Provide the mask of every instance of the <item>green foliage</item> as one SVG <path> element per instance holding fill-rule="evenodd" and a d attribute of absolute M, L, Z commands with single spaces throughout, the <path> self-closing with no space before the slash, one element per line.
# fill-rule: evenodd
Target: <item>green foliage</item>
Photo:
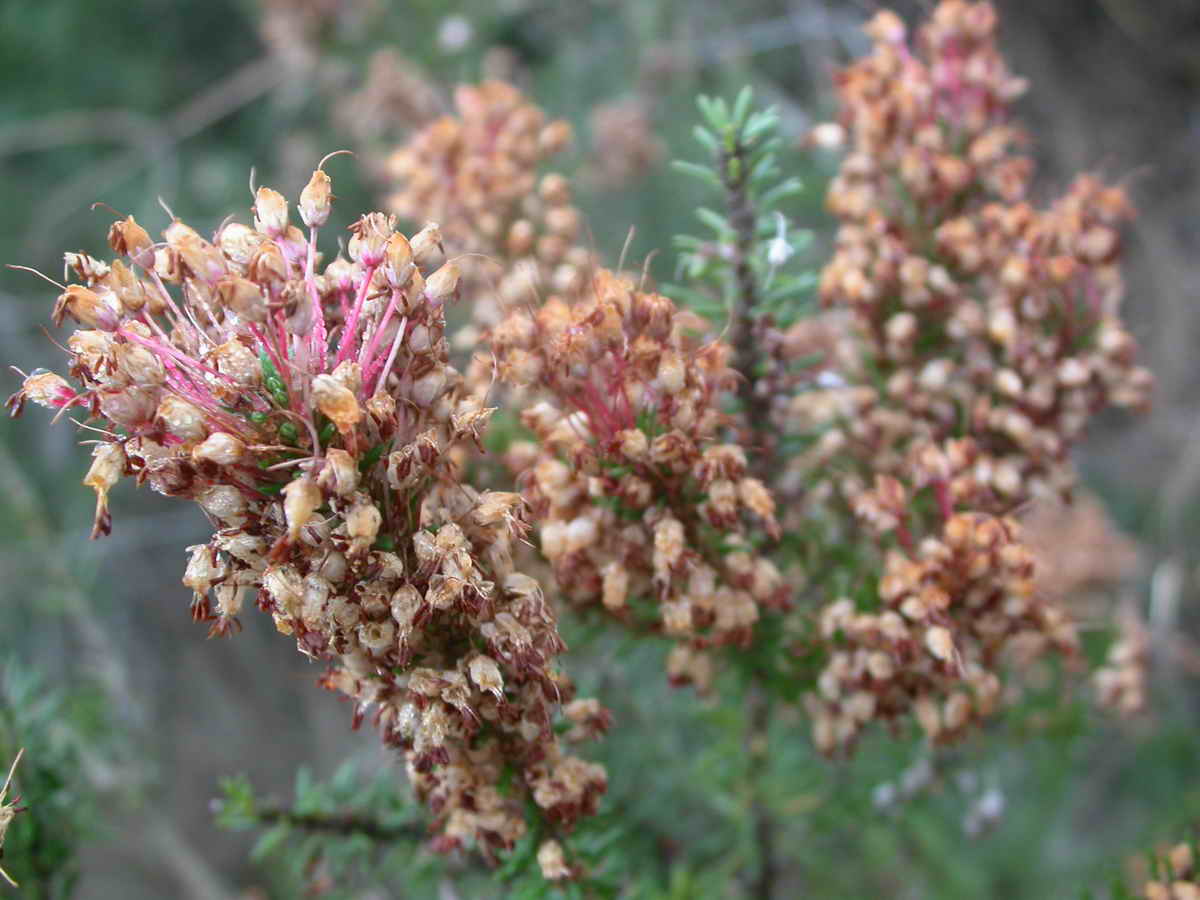
<path fill-rule="evenodd" d="M 704 123 L 695 126 L 694 138 L 709 154 L 704 164 L 678 159 L 671 164 L 676 171 L 691 178 L 707 192 L 718 192 L 727 207 L 722 214 L 702 206 L 695 210 L 696 217 L 707 230 L 703 236 L 679 235 L 674 240 L 679 253 L 677 273 L 684 281 L 666 287 L 666 293 L 716 321 L 729 317 L 739 292 L 744 290 L 735 267 L 744 257 L 759 292 L 752 315 L 769 314 L 779 326 L 788 327 L 804 314 L 816 280 L 813 272 L 798 265 L 798 256 L 811 244 L 812 232 L 789 227 L 789 204 L 803 192 L 803 183 L 798 177 L 784 175 L 778 160 L 784 146 L 778 113 L 772 108 L 754 109 L 752 89 L 744 87 L 732 104 L 700 95 L 697 102 Z M 739 216 L 747 217 L 746 223 L 737 222 Z"/>
<path fill-rule="evenodd" d="M 21 887 L 21 896 L 31 898 L 65 898 L 72 895 L 81 875 L 79 854 L 84 842 L 96 836 L 103 819 L 98 795 L 88 778 L 88 769 L 108 766 L 106 755 L 111 741 L 101 696 L 87 684 L 79 685 L 70 695 L 50 688 L 39 674 L 15 660 L 10 660 L 0 675 L 0 763 L 5 773 L 20 749 L 25 751 L 6 799 L 9 803 L 17 796 L 26 810 L 16 815 L 6 833 L 1 864 Z"/>
<path fill-rule="evenodd" d="M 257 833 L 249 858 L 265 870 L 282 896 L 291 896 L 310 885 L 327 883 L 335 887 L 329 897 L 351 897 L 363 889 L 396 882 L 403 876 L 406 881 L 429 879 L 431 886 L 441 868 L 436 859 L 423 852 L 424 822 L 423 810 L 398 788 L 394 772 L 385 766 L 367 777 L 355 763 L 343 763 L 328 781 L 317 780 L 306 767 L 296 773 L 293 802 L 286 806 L 260 796 L 245 775 L 222 778 L 215 816 L 218 826 L 232 831 Z"/>
<path fill-rule="evenodd" d="M 795 700 L 817 665 L 779 654 L 794 635 L 766 632 L 763 653 L 741 654 L 710 700 L 667 688 L 662 677 L 665 642 L 615 635 L 611 627 L 590 620 L 563 623 L 580 689 L 614 707 L 617 725 L 596 750 L 612 778 L 601 814 L 563 841 L 590 873 L 574 895 L 672 899 L 747 896 L 745 873 L 757 864 L 750 808 L 754 778 L 770 800 L 782 850 L 797 875 L 796 897 L 908 896 L 939 898 L 1078 896 L 1080 883 L 1096 886 L 1094 897 L 1130 897 L 1118 870 L 1129 850 L 1183 830 L 1197 814 L 1195 708 L 1187 691 L 1165 698 L 1154 730 L 1121 732 L 1047 693 L 1027 699 L 979 743 L 936 757 L 928 789 L 886 812 L 874 804 L 874 788 L 900 779 L 925 753 L 911 733 L 865 741 L 854 760 L 830 762 L 814 757 Z M 87 212 L 92 200 L 106 200 L 156 229 L 166 222 L 154 199 L 161 194 L 178 213 L 216 223 L 228 210 L 247 208 L 246 174 L 257 165 L 260 183 L 276 183 L 286 153 L 307 140 L 317 156 L 346 142 L 329 121 L 309 71 L 186 140 L 166 147 L 108 125 L 84 141 L 9 152 L 3 159 L 8 214 L 0 227 L 5 261 L 27 261 L 53 274 L 60 261 L 51 250 L 66 246 L 100 251 L 107 212 Z M 9 88 L 0 104 L 5 136 L 51 134 L 56 114 L 120 105 L 160 133 L 173 110 L 265 52 L 255 33 L 261 10 L 251 2 L 130 3 L 112 7 L 53 0 L 36 4 L 9 3 L 0 13 L 0 72 Z M 299 773 L 291 806 L 275 807 L 242 778 L 226 781 L 218 819 L 224 827 L 256 835 L 254 857 L 280 897 L 296 897 L 317 876 L 331 876 L 333 896 L 436 896 L 444 878 L 464 897 L 561 896 L 537 874 L 535 833 L 492 870 L 424 851 L 421 813 L 406 794 L 396 763 L 345 767 L 326 783 Z M 628 91 L 640 52 L 678 37 L 678 22 L 714 36 L 775 13 L 764 6 L 645 3 L 547 5 L 464 3 L 453 8 L 475 24 L 475 40 L 458 54 L 439 53 L 434 38 L 446 4 L 421 0 L 388 10 L 365 35 L 323 35 L 318 49 L 352 80 L 365 70 L 370 50 L 395 46 L 448 83 L 479 76 L 483 48 L 498 40 L 531 64 L 532 93 L 555 115 L 570 115 L 582 136 L 593 103 Z M 787 158 L 777 114 L 756 111 L 746 91 L 733 103 L 704 100 L 695 137 L 706 157 L 675 163 L 676 171 L 713 199 L 696 212 L 700 235 L 680 237 L 674 297 L 719 322 L 730 314 L 737 285 L 727 250 L 737 238 L 726 203 L 727 182 L 744 176 L 755 217 L 750 264 L 768 312 L 785 326 L 804 314 L 814 277 L 796 263 L 812 237 L 792 224 L 813 221 L 821 192 L 781 173 L 802 170 L 811 187 L 811 162 Z M 22 883 L 21 897 L 62 897 L 79 883 L 80 849 L 106 818 L 85 775 L 112 738 L 96 692 L 75 682 L 57 690 L 13 663 L 0 686 L 0 766 L 27 748 L 14 785 L 30 809 L 13 820 L 0 863 Z M 640 253 L 665 244 L 697 197 L 676 179 L 655 176 L 628 189 L 579 192 L 601 254 L 615 259 L 630 222 L 637 222 Z M 655 129 L 673 147 L 685 146 L 694 91 L 727 92 L 760 73 L 803 101 L 804 53 L 785 48 L 662 80 Z M 45 649 L 60 626 L 46 615 L 29 623 L 24 595 L 63 604 L 38 562 L 28 588 L 18 580 L 37 553 L 64 555 L 57 541 L 29 539 L 23 512 L 15 510 L 4 524 L 13 557 L 6 631 Z M 815 522 L 810 533 L 785 535 L 780 551 L 815 582 L 864 601 L 875 593 L 848 535 Z M 45 452 L 9 430 L 4 439 L 28 465 L 36 495 L 55 498 L 51 516 L 76 524 L 90 497 L 61 490 L 63 453 Z M 772 660 L 766 680 L 783 700 L 770 724 L 766 770 L 753 776 L 745 743 L 747 673 L 761 670 L 764 654 Z M 991 832 L 969 841 L 960 829 L 965 797 L 954 776 L 970 769 L 998 782 L 1009 799 L 1008 814 Z M 405 831 L 395 841 L 305 828 L 302 817 L 358 819 Z M 488 435 L 488 454 L 499 455 L 522 430 L 498 414 Z M 371 202 L 349 164 L 337 183 L 348 210 Z M 111 585 L 87 583 L 88 615 L 113 617 Z M 4 286 L 44 306 L 43 287 L 10 276 Z M 15 341 L 24 366 L 42 339 L 29 326 Z M 1154 503 L 1126 496 L 1131 521 L 1152 522 Z M 164 659 L 190 679 L 179 645 L 163 641 Z M 1093 659 L 1103 652 L 1103 636 L 1088 632 L 1084 648 Z M 786 437 L 781 454 L 800 453 L 811 437 Z M 729 164 L 730 149 L 749 148 L 749 163 Z M 72 572 L 88 574 L 95 561 L 71 559 Z M 169 582 L 178 581 L 176 554 L 168 553 Z M 1109 495 L 1133 490 L 1110 478 Z M 275 691 L 265 665 L 256 677 Z M 138 871 L 156 862 L 142 850 Z M 144 668 L 162 664 L 145 649 Z"/>

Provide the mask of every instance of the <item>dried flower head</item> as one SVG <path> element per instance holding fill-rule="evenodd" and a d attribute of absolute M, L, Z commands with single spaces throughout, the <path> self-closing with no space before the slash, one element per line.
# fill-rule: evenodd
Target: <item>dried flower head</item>
<path fill-rule="evenodd" d="M 563 594 L 576 605 L 601 607 L 632 626 L 662 631 L 699 651 L 713 644 L 747 643 L 762 606 L 785 606 L 788 590 L 778 570 L 747 538 L 753 528 L 777 535 L 774 501 L 765 485 L 749 475 L 745 450 L 724 440 L 728 419 L 719 406 L 735 385 L 727 344 L 703 338 L 707 324 L 660 295 L 636 290 L 630 282 L 601 269 L 593 277 L 588 295 L 573 306 L 550 301 L 534 314 L 515 314 L 492 334 L 500 376 L 540 398 L 526 409 L 522 421 L 539 439 L 540 453 L 524 474 L 526 495 L 539 520 L 542 552 L 553 565 Z M 677 681 L 690 681 L 694 666 L 674 669 Z"/>
<path fill-rule="evenodd" d="M 864 544 L 864 560 L 879 576 L 876 599 L 831 601 L 820 616 L 829 659 L 811 701 L 817 744 L 828 753 L 848 746 L 868 720 L 913 716 L 933 741 L 952 740 L 998 703 L 1003 661 L 1049 650 L 1071 652 L 1075 640 L 1057 597 L 1036 590 L 1033 555 L 1009 515 L 1033 498 L 1068 496 L 1075 480 L 1068 455 L 1094 412 L 1108 405 L 1144 406 L 1152 378 L 1134 364 L 1135 344 L 1120 320 L 1119 227 L 1133 214 L 1123 192 L 1084 175 L 1049 209 L 1036 209 L 1027 199 L 1033 164 L 1017 151 L 1023 139 L 1008 110 L 1026 84 L 1009 73 L 995 43 L 996 16 L 988 3 L 942 0 L 910 44 L 906 27 L 894 13 L 882 11 L 867 26 L 873 50 L 837 76 L 842 109 L 839 129 L 849 150 L 827 199 L 840 224 L 833 257 L 822 273 L 819 295 L 834 317 L 798 324 L 781 344 L 784 359 L 816 353 L 796 380 L 798 389 L 785 412 L 789 428 L 810 443 L 784 479 L 787 495 L 805 494 L 804 515 L 824 520 L 837 541 L 848 521 L 875 538 L 876 551 Z"/>
<path fill-rule="evenodd" d="M 1010 509 L 1026 497 L 1065 493 L 1074 484 L 1067 453 L 1094 412 L 1108 405 L 1144 406 L 1152 378 L 1134 363 L 1135 343 L 1120 320 L 1119 228 L 1133 213 L 1123 191 L 1082 175 L 1050 209 L 1036 210 L 1027 199 L 1032 162 L 1015 151 L 1022 141 L 1008 109 L 1025 84 L 1009 73 L 995 45 L 995 15 L 989 4 L 943 0 L 910 48 L 895 14 L 881 12 L 867 29 L 876 42 L 872 53 L 839 74 L 838 85 L 851 149 L 829 191 L 829 206 L 841 221 L 835 254 L 821 276 L 823 303 L 851 310 L 859 361 L 884 388 L 862 398 L 851 438 L 884 463 L 900 464 L 906 443 L 971 434 L 985 458 L 980 470 L 1000 503 Z M 851 371 L 847 382 L 865 384 L 861 373 Z"/>
<path fill-rule="evenodd" d="M 604 769 L 563 754 L 553 724 L 560 703 L 572 700 L 572 686 L 552 663 L 564 647 L 539 584 L 513 567 L 514 546 L 524 532 L 524 505 L 518 495 L 474 490 L 453 460 L 462 447 L 479 441 L 490 412 L 463 390 L 462 376 L 448 363 L 444 310 L 458 288 L 458 268 L 417 250 L 383 213 L 367 213 L 352 225 L 347 256 L 325 261 L 317 249 L 317 235 L 333 201 L 331 180 L 318 168 L 299 199 L 307 234 L 292 223 L 287 199 L 264 186 L 255 195 L 253 227 L 229 221 L 209 240 L 177 219 L 151 248 L 130 219 L 113 226 L 112 244 L 129 259 L 104 265 L 69 254 L 68 261 L 83 283 L 67 287 L 55 313 L 82 326 L 68 341 L 70 381 L 35 372 L 9 404 L 18 413 L 26 399 L 57 410 L 82 409 L 99 436 L 85 483 L 97 492 L 96 536 L 109 531 L 108 494 L 123 477 L 202 506 L 214 528 L 210 542 L 191 548 L 183 582 L 193 590 L 192 616 L 211 622 L 210 634 L 232 633 L 249 598 L 308 656 L 329 665 L 322 684 L 351 698 L 356 723 L 370 713 L 386 744 L 403 750 L 415 788 L 435 812 L 439 849 L 471 844 L 488 853 L 512 846 L 525 830 L 524 791 L 542 815 L 565 829 L 593 810 L 606 785 Z M 508 771 L 523 790 L 504 792 L 498 786 Z"/>
<path fill-rule="evenodd" d="M 666 154 L 664 143 L 655 133 L 650 101 L 642 96 L 632 95 L 595 106 L 589 117 L 591 140 L 591 162 L 594 177 L 598 184 L 610 187 L 626 185 L 646 175 Z"/>
<path fill-rule="evenodd" d="M 415 221 L 439 223 L 439 249 L 463 255 L 463 277 L 480 288 L 471 292 L 473 327 L 461 331 L 456 339 L 465 348 L 474 348 L 482 334 L 502 321 L 509 309 L 560 296 L 569 301 L 584 287 L 591 267 L 589 254 L 579 243 L 582 217 L 573 204 L 569 182 L 559 174 L 539 175 L 538 168 L 558 154 L 571 140 L 570 126 L 563 120 L 550 120 L 514 87 L 498 80 L 460 86 L 455 93 L 456 115 L 446 115 L 431 122 L 392 154 L 387 165 L 399 188 L 389 201 L 395 213 Z M 467 378 L 485 385 L 492 381 L 490 360 L 483 360 Z"/>

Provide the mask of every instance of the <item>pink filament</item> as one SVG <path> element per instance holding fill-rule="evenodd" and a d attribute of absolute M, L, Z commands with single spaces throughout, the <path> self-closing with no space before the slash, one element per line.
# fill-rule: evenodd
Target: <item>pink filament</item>
<path fill-rule="evenodd" d="M 338 353 L 334 362 L 335 367 L 343 361 L 350 353 L 356 335 L 358 323 L 375 273 L 379 266 L 379 262 L 368 268 L 361 285 L 349 320 L 346 324 L 341 340 Z"/>
<path fill-rule="evenodd" d="M 320 372 L 325 370 L 327 359 L 327 330 L 323 311 L 313 275 L 315 261 L 317 228 L 311 228 L 305 268 L 305 283 L 312 301 L 313 323 L 310 339 L 310 350 L 318 361 Z"/>
<path fill-rule="evenodd" d="M 393 289 L 390 296 L 388 305 L 379 323 L 372 336 L 369 344 L 364 346 L 359 358 L 359 363 L 365 373 L 373 368 L 370 363 L 384 331 L 390 320 L 396 308 L 397 299 L 399 292 Z"/>

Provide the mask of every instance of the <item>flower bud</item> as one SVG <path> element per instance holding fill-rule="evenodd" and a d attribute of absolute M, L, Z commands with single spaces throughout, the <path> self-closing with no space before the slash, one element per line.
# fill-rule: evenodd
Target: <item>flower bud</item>
<path fill-rule="evenodd" d="M 262 578 L 263 588 L 275 605 L 275 609 L 278 614 L 292 618 L 298 617 L 304 590 L 303 580 L 295 567 L 290 564 L 271 566 L 264 571 Z"/>
<path fill-rule="evenodd" d="M 211 357 L 218 371 L 241 387 L 250 387 L 258 385 L 263 376 L 262 366 L 260 360 L 251 349 L 237 339 L 232 339 L 215 347 L 211 352 Z"/>
<path fill-rule="evenodd" d="M 566 863 L 562 846 L 558 841 L 550 839 L 543 842 L 538 849 L 537 856 L 538 864 L 544 878 L 548 881 L 561 881 L 571 877 L 571 869 Z"/>
<path fill-rule="evenodd" d="M 376 212 L 364 215 L 349 228 L 354 233 L 348 247 L 351 257 L 369 268 L 381 265 L 385 261 L 387 244 L 393 231 L 391 219 L 381 213 Z"/>
<path fill-rule="evenodd" d="M 409 282 L 413 274 L 412 260 L 413 256 L 411 245 L 406 237 L 398 232 L 393 232 L 387 240 L 385 247 L 385 255 L 384 272 L 389 284 L 397 288 L 402 287 Z"/>
<path fill-rule="evenodd" d="M 288 264 L 279 246 L 273 240 L 259 245 L 249 263 L 247 267 L 247 275 L 253 281 L 264 286 L 269 286 L 274 283 L 286 281 L 288 273 Z"/>
<path fill-rule="evenodd" d="M 649 441 L 644 431 L 636 429 L 625 429 L 617 433 L 621 453 L 629 459 L 637 461 L 643 460 L 649 452 Z"/>
<path fill-rule="evenodd" d="M 255 227 L 259 232 L 274 238 L 281 236 L 288 230 L 288 213 L 286 199 L 278 192 L 266 187 L 260 187 L 256 193 L 254 208 L 255 215 L 254 220 Z"/>
<path fill-rule="evenodd" d="M 261 322 L 266 319 L 267 311 L 266 301 L 259 285 L 248 279 L 238 276 L 231 276 L 221 280 L 216 284 L 217 295 L 222 305 L 235 313 L 242 319 L 249 322 Z"/>
<path fill-rule="evenodd" d="M 337 380 L 333 375 L 323 374 L 316 376 L 312 382 L 313 399 L 322 413 L 332 421 L 343 435 L 348 434 L 362 420 L 362 411 L 353 392 Z"/>
<path fill-rule="evenodd" d="M 216 237 L 217 243 L 224 255 L 231 261 L 239 266 L 247 266 L 258 248 L 264 242 L 264 237 L 256 231 L 243 223 L 233 222 L 224 226 Z"/>
<path fill-rule="evenodd" d="M 603 568 L 602 602 L 606 609 L 615 612 L 625 607 L 628 592 L 629 580 L 629 574 L 627 568 L 618 560 L 607 563 Z"/>
<path fill-rule="evenodd" d="M 545 126 L 538 135 L 538 148 L 543 157 L 555 154 L 565 149 L 572 140 L 573 133 L 570 123 L 560 119 L 552 122 Z"/>
<path fill-rule="evenodd" d="M 452 262 L 447 262 L 426 279 L 425 296 L 435 303 L 444 303 L 453 297 L 457 290 L 460 278 L 460 272 L 457 266 Z"/>
<path fill-rule="evenodd" d="M 396 632 L 395 625 L 390 621 L 379 622 L 367 622 L 360 625 L 358 631 L 359 641 L 366 650 L 375 653 L 385 653 L 394 647 L 396 642 L 395 637 Z"/>
<path fill-rule="evenodd" d="M 443 390 L 446 380 L 446 373 L 443 367 L 439 366 L 413 382 L 409 398 L 419 407 L 429 407 Z"/>
<path fill-rule="evenodd" d="M 128 257 L 144 268 L 151 268 L 154 263 L 154 254 L 153 243 L 147 231 L 136 222 L 132 215 L 127 218 L 116 222 L 111 226 L 108 237 L 109 244 L 116 253 Z"/>
<path fill-rule="evenodd" d="M 208 432 L 203 411 L 191 403 L 173 394 L 167 394 L 159 403 L 156 414 L 170 433 L 185 443 L 192 444 L 203 440 Z"/>
<path fill-rule="evenodd" d="M 541 182 L 538 186 L 538 192 L 548 205 L 555 206 L 564 206 L 571 202 L 571 183 L 562 173 L 550 172 L 542 176 Z"/>
<path fill-rule="evenodd" d="M 78 322 L 103 331 L 115 331 L 120 323 L 120 303 L 111 291 L 98 292 L 79 285 L 69 285 L 57 299 L 52 315 L 52 320 L 56 326 L 61 326 L 64 316 L 69 315 Z"/>
<path fill-rule="evenodd" d="M 310 520 L 322 501 L 322 492 L 315 482 L 306 475 L 288 483 L 282 490 L 285 497 L 284 509 L 288 530 L 288 536 L 292 541 L 297 538 L 301 530 Z"/>
<path fill-rule="evenodd" d="M 301 192 L 298 207 L 302 221 L 310 228 L 324 226 L 330 214 L 332 203 L 331 180 L 325 172 L 318 168 L 313 173 L 308 183 Z"/>
<path fill-rule="evenodd" d="M 345 520 L 347 534 L 352 540 L 351 555 L 360 555 L 368 550 L 377 537 L 383 518 L 375 505 L 364 498 L 358 502 L 346 513 Z"/>
<path fill-rule="evenodd" d="M 192 457 L 195 462 L 210 462 L 220 466 L 232 465 L 240 460 L 244 456 L 246 448 L 244 443 L 236 436 L 223 432 L 213 432 L 202 443 L 193 448 Z"/>
<path fill-rule="evenodd" d="M 926 631 L 925 640 L 926 647 L 933 656 L 940 661 L 947 662 L 953 658 L 955 651 L 953 639 L 949 630 L 942 626 L 932 626 Z"/>
<path fill-rule="evenodd" d="M 661 356 L 657 372 L 657 378 L 665 393 L 673 395 L 679 393 L 686 384 L 686 372 L 683 361 L 679 353 L 674 350 L 666 350 Z"/>
<path fill-rule="evenodd" d="M 410 244 L 414 262 L 423 270 L 428 271 L 440 265 L 444 257 L 444 250 L 441 232 L 437 223 L 428 223 L 413 237 Z"/>
<path fill-rule="evenodd" d="M 468 664 L 468 673 L 472 681 L 483 691 L 491 692 L 499 702 L 504 702 L 503 685 L 503 678 L 498 665 L 492 658 L 485 655 L 480 654 L 473 657 Z"/>
<path fill-rule="evenodd" d="M 240 490 L 230 485 L 213 485 L 201 492 L 196 499 L 199 505 L 212 516 L 225 523 L 231 525 L 239 522 L 246 509 L 246 502 Z"/>
<path fill-rule="evenodd" d="M 222 617 L 231 618 L 239 614 L 242 608 L 243 594 L 241 586 L 235 583 L 226 582 L 217 586 L 215 593 L 219 612 Z"/>
<path fill-rule="evenodd" d="M 93 451 L 93 462 L 83 481 L 84 485 L 94 489 L 97 496 L 97 503 L 92 534 L 93 539 L 109 533 L 111 529 L 111 517 L 108 511 L 107 500 L 108 492 L 124 474 L 126 463 L 126 455 L 122 445 L 115 443 L 102 443 L 97 445 Z"/>
<path fill-rule="evenodd" d="M 18 398 L 14 398 L 14 403 L 29 399 L 41 406 L 49 408 L 62 408 L 76 398 L 76 393 L 65 379 L 55 373 L 44 370 L 37 370 L 25 379 Z"/>
<path fill-rule="evenodd" d="M 654 565 L 656 576 L 660 578 L 669 577 L 670 570 L 677 565 L 682 558 L 685 546 L 685 537 L 683 525 L 677 518 L 664 518 L 654 528 Z"/>
<path fill-rule="evenodd" d="M 359 473 L 355 458 L 346 450 L 339 448 L 331 448 L 326 453 L 326 464 L 318 476 L 318 484 L 321 488 L 339 496 L 348 496 L 358 487 Z"/>

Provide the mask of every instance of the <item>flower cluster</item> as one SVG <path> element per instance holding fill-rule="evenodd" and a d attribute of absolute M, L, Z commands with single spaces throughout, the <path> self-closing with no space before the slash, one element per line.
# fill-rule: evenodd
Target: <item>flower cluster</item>
<path fill-rule="evenodd" d="M 10 402 L 17 413 L 27 399 L 58 410 L 83 409 L 99 435 L 85 482 L 98 493 L 95 535 L 110 530 L 107 495 L 123 476 L 200 505 L 213 525 L 212 541 L 192 548 L 183 581 L 193 592 L 192 614 L 218 635 L 234 631 L 248 595 L 306 655 L 329 664 L 323 683 L 353 699 L 356 723 L 369 712 L 387 744 L 403 750 L 415 787 L 436 815 L 441 850 L 473 843 L 487 852 L 512 846 L 525 830 L 525 795 L 545 819 L 565 829 L 594 810 L 605 785 L 604 769 L 565 754 L 553 726 L 558 705 L 572 700 L 572 684 L 552 666 L 564 646 L 538 582 L 513 567 L 514 546 L 525 530 L 523 500 L 516 494 L 473 490 L 453 462 L 454 448 L 479 442 L 491 413 L 462 390 L 462 377 L 448 363 L 443 309 L 459 290 L 457 266 L 445 261 L 436 226 L 407 239 L 382 212 L 366 214 L 351 226 L 346 256 L 325 262 L 317 250 L 317 233 L 331 215 L 331 179 L 319 168 L 299 197 L 298 212 L 309 233 L 293 225 L 285 197 L 265 187 L 256 191 L 253 226 L 227 221 L 209 241 L 181 221 L 172 221 L 157 244 L 132 217 L 114 223 L 108 240 L 120 258 L 108 263 L 79 253 L 66 258 L 81 282 L 64 287 L 53 312 L 56 324 L 68 318 L 82 326 L 68 340 L 72 382 L 48 372 L 33 373 Z M 566 708 L 576 737 L 593 737 L 607 726 L 607 714 L 592 701 L 577 700 Z"/>
<path fill-rule="evenodd" d="M 1125 718 L 1139 715 L 1146 710 L 1151 652 L 1151 632 L 1135 607 L 1128 606 L 1119 610 L 1115 621 L 1117 637 L 1107 654 L 1105 663 L 1092 674 L 1097 703 L 1103 708 Z"/>
<path fill-rule="evenodd" d="M 1009 73 L 995 45 L 995 14 L 990 4 L 942 0 L 911 47 L 901 20 L 882 11 L 867 26 L 874 50 L 838 75 L 843 114 L 835 130 L 849 138 L 850 151 L 831 186 L 827 203 L 840 222 L 834 256 L 821 274 L 822 303 L 841 317 L 797 324 L 781 348 L 820 351 L 787 410 L 793 429 L 815 437 L 796 480 L 809 486 L 809 510 L 840 511 L 851 533 L 868 532 L 879 544 L 882 572 L 861 613 L 849 599 L 832 602 L 820 616 L 830 655 L 812 704 L 818 745 L 827 752 L 846 746 L 867 721 L 914 715 L 932 740 L 950 740 L 993 708 L 1000 693 L 997 672 L 1007 656 L 1075 647 L 1067 616 L 1033 586 L 1034 560 L 1009 515 L 1032 498 L 1066 496 L 1075 482 L 1068 455 L 1092 414 L 1106 405 L 1141 406 L 1152 379 L 1134 364 L 1135 343 L 1120 321 L 1119 225 L 1132 214 L 1123 192 L 1085 175 L 1050 209 L 1037 210 L 1026 199 L 1033 165 L 1013 150 L 1021 138 L 1009 117 L 1009 104 L 1025 87 Z"/>
<path fill-rule="evenodd" d="M 457 336 L 465 346 L 474 347 L 482 330 L 495 326 L 510 308 L 558 295 L 571 296 L 583 288 L 589 267 L 589 253 L 576 244 L 581 224 L 580 212 L 573 206 L 569 182 L 559 174 L 538 175 L 538 167 L 563 149 L 571 139 L 570 125 L 562 120 L 547 121 L 544 113 L 507 82 L 486 81 L 478 85 L 460 85 L 455 92 L 456 114 L 435 119 L 389 157 L 388 172 L 400 185 L 388 202 L 392 210 L 409 220 L 439 222 L 448 250 L 462 255 L 465 277 L 481 285 L 471 307 L 476 329 L 466 329 Z"/>
<path fill-rule="evenodd" d="M 1197 870 L 1193 845 L 1189 843 L 1178 843 L 1161 856 L 1154 859 L 1155 874 L 1142 885 L 1141 896 L 1147 900 L 1198 900 L 1200 896 L 1200 874 Z"/>
<path fill-rule="evenodd" d="M 665 154 L 664 142 L 656 135 L 649 100 L 636 94 L 599 105 L 590 113 L 591 153 L 592 176 L 600 186 L 621 187 L 642 178 L 660 162 Z"/>
<path fill-rule="evenodd" d="M 1058 607 L 1041 601 L 1032 590 L 1033 557 L 1021 542 L 1017 523 L 980 514 L 959 513 L 948 518 L 940 535 L 926 537 L 913 552 L 890 551 L 878 589 L 881 606 L 875 613 L 858 612 L 850 598 L 839 599 L 822 610 L 820 624 L 824 638 L 842 637 L 818 681 L 818 694 L 809 697 L 815 741 L 821 752 L 830 753 L 851 744 L 863 726 L 877 718 L 887 720 L 913 714 L 931 742 L 947 742 L 962 736 L 970 725 L 991 715 L 1000 699 L 1001 683 L 995 672 L 1003 654 L 1017 651 L 1028 659 L 1051 647 L 1067 653 L 1075 648 L 1074 631 Z"/>
<path fill-rule="evenodd" d="M 600 606 L 634 626 L 657 629 L 679 640 L 668 665 L 673 682 L 708 685 L 711 663 L 701 652 L 710 645 L 748 642 L 761 605 L 784 606 L 788 591 L 779 571 L 749 540 L 750 524 L 778 537 L 773 499 L 763 482 L 749 475 L 745 450 L 720 438 L 727 421 L 718 404 L 735 386 L 727 344 L 701 339 L 707 324 L 661 295 L 639 291 L 628 281 L 603 269 L 592 277 L 589 295 L 573 306 L 553 300 L 532 314 L 510 316 L 491 336 L 501 378 L 547 397 L 526 409 L 522 421 L 538 437 L 538 445 L 513 448 L 513 467 L 525 471 L 526 495 L 540 522 L 541 551 L 553 566 L 566 599 L 580 606 Z"/>
<path fill-rule="evenodd" d="M 321 62 L 321 45 L 332 38 L 361 33 L 370 19 L 379 12 L 379 4 L 373 0 L 264 0 L 258 24 L 259 37 L 275 59 L 293 71 L 310 71 Z"/>
<path fill-rule="evenodd" d="M 1146 402 L 1151 376 L 1134 364 L 1135 343 L 1120 321 L 1119 225 L 1132 214 L 1123 191 L 1084 175 L 1050 209 L 1036 210 L 1026 199 L 1033 165 L 1011 150 L 1019 137 L 1007 109 L 1024 85 L 1008 73 L 994 43 L 995 14 L 989 4 L 944 0 L 919 34 L 917 53 L 907 46 L 903 24 L 890 12 L 879 13 L 867 28 L 876 42 L 872 54 L 841 73 L 838 85 L 852 148 L 829 192 L 829 206 L 841 222 L 835 253 L 820 279 L 823 303 L 852 309 L 865 370 L 880 387 L 880 409 L 887 410 L 886 439 L 866 451 L 896 462 L 898 446 L 914 438 L 939 440 L 967 431 L 985 454 L 991 488 L 1011 506 L 1027 497 L 1066 492 L 1074 482 L 1067 456 L 1093 412 L 1108 405 L 1139 406 Z"/>
<path fill-rule="evenodd" d="M 387 47 L 371 53 L 361 84 L 352 92 L 342 97 L 332 110 L 339 132 L 350 136 L 357 146 L 373 149 L 376 142 L 391 136 L 398 130 L 423 127 L 442 113 L 446 103 L 441 90 L 416 63 L 393 48 Z M 372 168 L 386 169 L 384 162 L 375 158 L 374 152 L 369 152 L 367 158 Z"/>
<path fill-rule="evenodd" d="M 1096 497 L 1088 493 L 1077 493 L 1069 505 L 1052 500 L 1037 503 L 1021 518 L 1027 540 L 1036 558 L 1035 580 L 1038 591 L 1045 596 L 1060 598 L 1069 604 L 1073 614 L 1079 618 L 1100 613 L 1094 597 L 1130 578 L 1137 570 L 1141 554 L 1137 543 L 1119 529 Z"/>

